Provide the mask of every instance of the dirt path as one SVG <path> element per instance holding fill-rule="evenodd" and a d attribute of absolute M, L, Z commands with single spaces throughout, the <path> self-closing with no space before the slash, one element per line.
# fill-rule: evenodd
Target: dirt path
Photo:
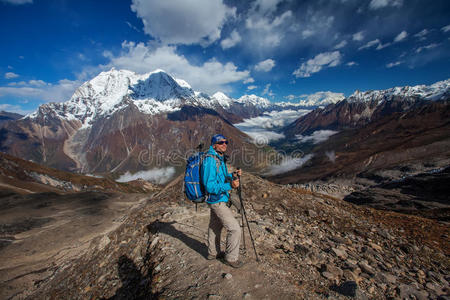
<path fill-rule="evenodd" d="M 207 254 L 206 242 L 209 217 L 209 210 L 206 205 L 202 204 L 197 212 L 192 208 L 175 208 L 164 215 L 163 219 L 151 225 L 158 234 L 159 243 L 164 244 L 163 249 L 165 258 L 155 269 L 160 277 L 167 280 L 157 283 L 157 289 L 162 291 L 161 298 L 175 298 L 180 297 L 184 298 L 217 299 L 274 299 L 278 297 L 282 299 L 291 299 L 298 298 L 298 290 L 288 283 L 281 280 L 275 280 L 273 272 L 267 272 L 268 267 L 263 258 L 261 262 L 256 262 L 247 228 L 245 228 L 246 236 L 247 253 L 244 253 L 241 242 L 241 257 L 247 264 L 238 270 L 224 264 L 219 260 L 210 261 L 205 258 Z M 222 234 L 222 249 L 225 248 L 225 229 Z M 235 214 L 239 221 L 241 215 Z"/>

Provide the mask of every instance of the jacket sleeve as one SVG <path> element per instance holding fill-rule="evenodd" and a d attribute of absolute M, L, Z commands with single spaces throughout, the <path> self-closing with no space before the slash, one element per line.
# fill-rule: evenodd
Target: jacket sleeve
<path fill-rule="evenodd" d="M 214 194 L 218 195 L 226 192 L 232 189 L 230 183 L 220 182 L 219 175 L 217 172 L 216 159 L 212 157 L 208 156 L 203 160 L 203 164 L 201 170 L 202 174 L 202 183 L 205 189 L 208 194 Z"/>

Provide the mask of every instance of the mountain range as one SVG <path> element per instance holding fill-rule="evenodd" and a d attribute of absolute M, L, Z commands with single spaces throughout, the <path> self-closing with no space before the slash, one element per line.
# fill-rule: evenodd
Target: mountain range
<path fill-rule="evenodd" d="M 112 69 L 98 75 L 78 88 L 67 102 L 43 104 L 33 113 L 19 119 L 10 119 L 0 124 L 0 150 L 21 158 L 64 170 L 88 173 L 114 173 L 135 172 L 156 167 L 160 168 L 172 166 L 179 170 L 183 169 L 185 157 L 201 144 L 208 145 L 210 136 L 218 132 L 225 134 L 231 140 L 230 149 L 232 162 L 260 171 L 274 163 L 267 152 L 274 150 L 254 142 L 256 141 L 233 125 L 238 123 L 272 113 L 289 111 L 294 114 L 298 113 L 299 118 L 285 127 L 275 129 L 282 140 L 269 144 L 277 150 L 307 149 L 304 154 L 316 146 L 299 142 L 305 137 L 326 130 L 332 134 L 339 132 L 334 138 L 347 134 L 347 129 L 359 130 L 396 114 L 420 110 L 422 106 L 449 98 L 450 79 L 428 86 L 398 87 L 380 91 L 357 92 L 344 99 L 335 95 L 305 101 L 273 103 L 266 99 L 255 95 L 246 95 L 234 100 L 220 91 L 211 96 L 205 93 L 194 91 L 186 81 L 173 77 L 161 70 L 140 74 L 125 70 Z M 244 158 L 249 155 L 262 158 L 249 164 Z M 298 182 L 300 177 L 289 181 Z"/>
<path fill-rule="evenodd" d="M 161 167 L 176 164 L 181 168 L 187 153 L 202 143 L 208 145 L 209 137 L 220 131 L 232 140 L 231 149 L 236 149 L 236 161 L 242 160 L 243 152 L 250 150 L 255 153 L 260 151 L 251 143 L 251 139 L 232 125 L 225 116 L 233 115 L 234 111 L 244 110 L 247 116 L 255 115 L 268 108 L 269 102 L 262 98 L 250 96 L 235 100 L 216 94 L 216 98 L 195 91 L 183 80 L 173 78 L 161 70 L 142 75 L 138 75 L 130 71 L 112 69 L 108 72 L 103 72 L 77 89 L 71 99 L 62 103 L 52 103 L 41 105 L 37 111 L 13 122 L 6 122 L 0 130 L 1 150 L 22 158 L 65 170 L 87 172 L 134 172 L 156 166 Z M 233 119 L 242 119 L 238 116 Z"/>

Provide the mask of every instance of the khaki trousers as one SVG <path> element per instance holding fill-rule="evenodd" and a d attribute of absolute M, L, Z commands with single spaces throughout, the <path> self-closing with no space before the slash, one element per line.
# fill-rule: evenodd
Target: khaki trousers
<path fill-rule="evenodd" d="M 210 221 L 208 231 L 208 254 L 215 256 L 221 251 L 220 249 L 221 233 L 223 226 L 227 230 L 226 243 L 225 258 L 227 261 L 234 262 L 238 260 L 241 235 L 241 229 L 239 224 L 233 215 L 231 209 L 227 207 L 225 202 L 221 202 L 214 204 L 209 204 L 210 208 Z"/>

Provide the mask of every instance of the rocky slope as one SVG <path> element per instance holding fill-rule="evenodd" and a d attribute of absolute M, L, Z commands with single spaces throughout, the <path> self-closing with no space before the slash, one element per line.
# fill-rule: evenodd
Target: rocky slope
<path fill-rule="evenodd" d="M 15 120 L 19 119 L 23 117 L 23 115 L 18 114 L 4 111 L 0 111 L 0 124 L 1 124 L 8 121 Z"/>
<path fill-rule="evenodd" d="M 343 130 L 331 136 L 327 141 L 312 146 L 313 157 L 300 168 L 286 173 L 270 177 L 273 181 L 281 183 L 297 183 L 306 188 L 346 199 L 354 203 L 384 209 L 409 213 L 442 220 L 448 220 L 450 204 L 448 201 L 440 201 L 439 198 L 448 198 L 448 193 L 440 187 L 445 179 L 445 173 L 440 177 L 436 174 L 428 173 L 447 168 L 450 164 L 450 101 L 429 102 L 404 112 L 392 113 L 357 129 Z M 409 181 L 414 181 L 417 188 L 412 192 Z M 418 175 L 417 182 L 412 179 L 404 180 Z M 429 187 L 434 187 L 435 193 L 429 191 Z"/>
<path fill-rule="evenodd" d="M 345 197 L 344 200 L 358 205 L 363 205 L 373 207 L 377 209 L 388 210 L 424 216 L 428 218 L 435 219 L 446 222 L 450 222 L 450 188 L 447 183 L 450 182 L 450 167 L 442 170 L 436 169 L 430 172 L 404 178 L 397 180 L 379 184 L 362 190 L 353 192 Z"/>
<path fill-rule="evenodd" d="M 114 181 L 112 178 L 100 178 L 79 174 L 75 174 L 58 170 L 20 159 L 1 152 L 0 153 L 0 190 L 9 192 L 8 193 L 25 195 L 35 193 L 47 193 L 45 192 L 59 193 L 89 191 L 105 191 L 132 193 L 149 192 L 158 188 L 156 186 L 146 182 L 136 182 L 122 183 Z"/>
<path fill-rule="evenodd" d="M 449 297 L 449 227 L 432 220 L 358 207 L 337 199 L 274 184 L 246 173 L 242 175 L 244 199 L 260 262 L 255 261 L 247 230 L 246 235 L 247 251 L 245 257 L 247 265 L 235 271 L 218 261 L 206 261 L 205 239 L 208 220 L 208 208 L 201 205 L 197 213 L 193 205 L 182 198 L 180 179 L 174 181 L 163 190 L 132 210 L 117 229 L 93 239 L 76 259 L 59 262 L 44 274 L 34 273 L 34 286 L 15 295 L 13 299 L 26 297 L 30 299 L 52 298 L 91 299 L 154 299 L 158 298 L 245 299 L 277 298 L 290 299 L 386 299 L 435 299 Z M 8 281 L 4 285 L 7 292 Z"/>
<path fill-rule="evenodd" d="M 281 176 L 286 179 L 279 182 L 289 181 L 288 177 L 300 181 L 304 180 L 325 178 L 335 175 L 345 175 L 352 176 L 356 174 L 395 167 L 399 168 L 404 163 L 420 162 L 424 164 L 428 162 L 435 164 L 440 158 L 445 165 L 445 159 L 448 155 L 448 140 L 450 129 L 450 100 L 444 101 L 430 102 L 405 112 L 392 113 L 359 129 L 344 130 L 331 136 L 328 140 L 314 146 L 312 152 L 316 155 L 304 168 L 302 172 L 296 171 Z M 325 154 L 333 151 L 333 156 Z"/>

